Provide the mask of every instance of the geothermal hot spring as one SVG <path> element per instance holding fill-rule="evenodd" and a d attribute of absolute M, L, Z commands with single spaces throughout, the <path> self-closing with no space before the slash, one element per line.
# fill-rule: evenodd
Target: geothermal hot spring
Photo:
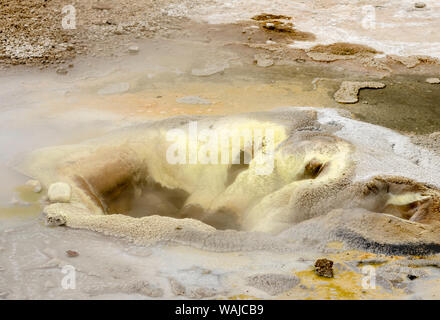
<path fill-rule="evenodd" d="M 66 77 L 49 71 L 19 70 L 2 75 L 0 98 L 0 167 L 2 179 L 0 187 L 0 293 L 6 298 L 225 298 L 229 299 L 264 298 L 351 298 L 435 297 L 440 263 L 436 257 L 440 250 L 439 222 L 440 218 L 440 156 L 433 151 L 416 145 L 398 130 L 423 134 L 438 130 L 439 113 L 432 105 L 439 101 L 439 90 L 413 76 L 381 77 L 386 89 L 361 91 L 361 98 L 370 104 L 342 105 L 334 101 L 333 94 L 344 79 L 362 79 L 361 75 L 339 68 L 316 66 L 301 63 L 265 68 L 246 62 L 247 51 L 193 41 L 147 40 L 141 45 L 139 54 L 111 59 L 80 58 Z M 322 279 L 313 273 L 315 259 L 326 257 L 335 261 L 335 279 Z M 361 266 L 366 264 L 377 266 L 377 289 L 363 291 Z M 65 290 L 61 284 L 66 266 L 76 269 L 76 290 Z M 57 182 L 69 187 L 69 199 L 50 198 L 49 187 Z M 42 186 L 40 193 L 27 183 L 29 179 L 38 180 Z M 410 272 L 424 281 L 412 282 L 405 278 Z M 418 96 L 419 110 L 413 110 L 413 96 Z M 199 158 L 192 163 L 190 149 Z M 418 263 L 429 271 L 412 268 Z M 76 257 L 65 255 L 68 250 L 76 252 Z"/>

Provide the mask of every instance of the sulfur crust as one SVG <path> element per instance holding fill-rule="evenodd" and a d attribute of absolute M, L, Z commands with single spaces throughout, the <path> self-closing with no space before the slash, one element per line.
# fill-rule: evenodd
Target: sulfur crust
<path fill-rule="evenodd" d="M 336 136 L 327 128 L 319 124 L 315 110 L 290 110 L 224 117 L 174 118 L 121 130 L 100 138 L 77 145 L 52 147 L 35 151 L 24 158 L 17 168 L 47 185 L 56 181 L 64 181 L 72 186 L 73 196 L 70 204 L 50 204 L 44 210 L 47 219 L 75 228 L 84 228 L 145 244 L 157 241 L 168 241 L 188 244 L 212 250 L 246 250 L 266 248 L 284 250 L 284 244 L 269 234 L 278 235 L 303 222 L 316 221 L 338 213 L 347 217 L 346 225 L 353 224 L 355 231 L 360 218 L 370 222 L 368 215 L 348 214 L 350 208 L 366 210 L 371 213 L 371 222 L 380 220 L 376 214 L 390 212 L 396 216 L 395 224 L 387 226 L 387 241 L 417 241 L 412 233 L 394 236 L 389 229 L 399 232 L 408 222 L 423 226 L 418 222 L 429 223 L 439 220 L 439 193 L 437 189 L 400 177 L 374 177 L 366 181 L 356 181 L 356 146 L 346 140 Z M 256 162 L 253 158 L 247 168 L 239 173 L 231 183 L 227 184 L 230 164 L 191 164 L 177 165 L 168 163 L 165 156 L 170 143 L 166 138 L 169 129 L 186 129 L 190 121 L 197 121 L 200 130 L 209 128 L 231 132 L 235 129 L 274 130 L 275 166 L 269 175 L 258 175 Z M 153 182 L 165 188 L 182 191 L 189 194 L 183 205 L 190 207 L 187 219 L 151 215 L 140 218 L 128 217 L 125 212 L 109 212 L 108 198 L 116 198 L 131 187 L 134 195 L 142 193 L 141 186 Z M 220 231 L 206 223 L 233 220 L 238 231 Z M 202 208 L 202 216 L 191 215 L 195 207 Z M 310 236 L 320 237 L 320 230 L 311 228 Z M 437 229 L 435 222 L 424 239 Z M 411 216 L 418 217 L 415 222 L 407 221 Z M 335 231 L 328 231 L 329 237 Z"/>

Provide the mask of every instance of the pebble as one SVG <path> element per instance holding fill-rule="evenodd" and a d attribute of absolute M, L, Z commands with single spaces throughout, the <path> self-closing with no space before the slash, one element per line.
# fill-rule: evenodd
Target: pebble
<path fill-rule="evenodd" d="M 48 196 L 50 201 L 53 202 L 69 202 L 71 197 L 71 188 L 69 184 L 62 182 L 57 182 L 50 185 L 48 191 Z"/>
<path fill-rule="evenodd" d="M 64 75 L 65 75 L 69 72 L 63 67 L 61 67 L 57 69 L 56 72 L 57 74 Z"/>
<path fill-rule="evenodd" d="M 114 32 L 115 35 L 120 35 L 124 34 L 124 30 L 122 26 L 120 25 L 119 25 Z"/>
<path fill-rule="evenodd" d="M 131 54 L 137 54 L 139 51 L 139 47 L 137 46 L 131 46 L 128 48 L 128 52 Z"/>
<path fill-rule="evenodd" d="M 77 257 L 79 254 L 77 251 L 69 250 L 67 250 L 66 253 L 68 257 Z"/>
<path fill-rule="evenodd" d="M 429 78 L 425 80 L 427 81 L 426 82 L 430 84 L 440 84 L 440 79 L 438 78 Z"/>
<path fill-rule="evenodd" d="M 414 4 L 415 8 L 425 8 L 426 6 L 426 4 L 422 2 L 417 2 Z"/>
<path fill-rule="evenodd" d="M 315 263 L 315 273 L 320 276 L 329 278 L 333 278 L 333 261 L 326 259 L 317 259 Z"/>

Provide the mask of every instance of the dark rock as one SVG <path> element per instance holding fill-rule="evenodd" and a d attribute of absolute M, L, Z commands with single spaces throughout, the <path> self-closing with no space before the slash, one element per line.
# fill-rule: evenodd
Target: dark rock
<path fill-rule="evenodd" d="M 417 279 L 418 277 L 415 275 L 409 274 L 408 273 L 407 278 L 412 281 L 413 280 Z"/>
<path fill-rule="evenodd" d="M 334 274 L 333 273 L 333 261 L 326 259 L 318 259 L 315 263 L 315 270 L 316 274 L 320 276 L 329 278 L 333 278 Z"/>

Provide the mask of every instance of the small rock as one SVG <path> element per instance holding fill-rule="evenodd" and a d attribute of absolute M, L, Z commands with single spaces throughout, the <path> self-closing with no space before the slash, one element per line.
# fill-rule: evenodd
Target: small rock
<path fill-rule="evenodd" d="M 53 202 L 69 202 L 71 197 L 71 188 L 69 184 L 62 182 L 58 182 L 50 185 L 48 191 L 48 196 L 50 201 Z"/>
<path fill-rule="evenodd" d="M 67 250 L 66 253 L 68 257 L 77 257 L 79 254 L 77 251 L 69 250 Z"/>
<path fill-rule="evenodd" d="M 430 84 L 440 84 L 440 79 L 438 78 L 429 78 L 425 80 L 427 81 L 426 82 Z"/>
<path fill-rule="evenodd" d="M 422 2 L 417 2 L 414 4 L 415 8 L 425 8 L 426 6 L 426 4 Z"/>
<path fill-rule="evenodd" d="M 407 278 L 412 281 L 413 280 L 417 279 L 418 277 L 418 276 L 410 274 L 409 275 L 408 273 Z"/>
<path fill-rule="evenodd" d="M 124 34 L 124 30 L 122 26 L 120 25 L 118 25 L 118 26 L 114 32 L 115 35 L 120 35 Z"/>
<path fill-rule="evenodd" d="M 69 72 L 63 67 L 61 67 L 57 69 L 56 72 L 57 74 L 64 75 L 65 75 Z"/>
<path fill-rule="evenodd" d="M 334 274 L 333 273 L 333 261 L 326 259 L 318 259 L 315 263 L 315 273 L 320 276 L 329 278 L 333 278 Z"/>
<path fill-rule="evenodd" d="M 128 52 L 131 54 L 137 54 L 139 51 L 139 47 L 134 45 L 132 46 L 131 46 L 128 48 Z"/>
<path fill-rule="evenodd" d="M 377 89 L 384 88 L 385 84 L 378 82 L 367 81 L 365 82 L 347 81 L 343 81 L 338 91 L 335 92 L 334 97 L 337 102 L 342 103 L 348 104 L 357 103 L 359 99 L 358 97 L 359 90 L 365 88 Z"/>
<path fill-rule="evenodd" d="M 33 191 L 36 193 L 37 193 L 41 192 L 42 188 L 41 183 L 37 180 L 28 180 L 26 183 L 26 185 L 32 187 Z"/>

